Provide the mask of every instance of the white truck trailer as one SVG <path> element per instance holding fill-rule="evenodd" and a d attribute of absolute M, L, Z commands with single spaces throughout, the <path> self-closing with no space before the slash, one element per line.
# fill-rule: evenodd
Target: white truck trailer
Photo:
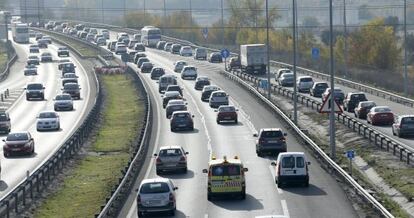
<path fill-rule="evenodd" d="M 243 72 L 250 74 L 265 74 L 266 72 L 267 56 L 266 45 L 262 44 L 248 44 L 244 45 L 240 45 L 240 61 L 242 73 Z"/>

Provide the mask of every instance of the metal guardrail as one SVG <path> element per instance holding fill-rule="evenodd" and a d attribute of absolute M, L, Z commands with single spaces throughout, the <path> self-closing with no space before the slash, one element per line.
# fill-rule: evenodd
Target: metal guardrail
<path fill-rule="evenodd" d="M 40 194 L 46 187 L 49 182 L 63 169 L 65 165 L 72 156 L 74 156 L 88 137 L 98 119 L 100 110 L 102 103 L 102 90 L 97 76 L 94 73 L 97 87 L 97 95 L 95 99 L 94 105 L 83 122 L 49 159 L 31 173 L 27 170 L 27 178 L 19 183 L 14 189 L 0 199 L 0 216 L 9 218 L 13 213 L 16 214 L 20 212 L 19 207 L 24 207 L 28 204 L 33 203 L 35 200 L 36 194 Z"/>
<path fill-rule="evenodd" d="M 134 76 L 134 80 L 146 96 L 146 112 L 145 127 L 141 130 L 139 139 L 137 140 L 135 148 L 133 155 L 126 168 L 125 167 L 126 171 L 122 179 L 118 185 L 115 191 L 113 191 L 111 198 L 107 200 L 106 204 L 101 207 L 101 212 L 95 215 L 95 217 L 103 218 L 116 217 L 119 213 L 122 208 L 132 189 L 135 181 L 142 168 L 144 162 L 147 156 L 148 145 L 150 140 L 152 125 L 153 114 L 149 93 L 147 89 L 139 76 L 138 72 L 135 72 L 132 68 L 128 67 L 128 72 Z"/>
<path fill-rule="evenodd" d="M 7 45 L 8 49 L 11 49 L 13 54 L 11 59 L 6 63 L 6 66 L 3 72 L 1 73 L 0 74 L 0 81 L 2 81 L 6 79 L 10 72 L 10 69 L 13 64 L 14 64 L 18 57 L 16 52 L 14 48 L 11 44 L 12 43 L 6 43 L 6 47 Z"/>
<path fill-rule="evenodd" d="M 414 165 L 413 155 L 414 149 L 407 145 L 382 133 L 367 125 L 362 123 L 356 119 L 343 113 L 341 114 L 336 114 L 336 119 L 343 124 L 365 138 L 366 138 L 372 143 L 379 148 L 387 151 L 398 157 L 400 161 L 404 161 L 407 165 Z M 301 94 L 297 94 L 298 102 L 306 106 L 318 111 L 321 106 L 321 103 L 307 96 Z M 281 95 L 285 96 L 293 100 L 294 98 L 294 92 L 286 88 L 275 84 L 271 84 L 271 88 L 272 94 Z M 233 74 L 246 81 L 252 82 L 254 86 L 258 89 L 261 78 L 259 78 L 249 74 L 243 73 L 239 71 L 233 71 Z"/>
<path fill-rule="evenodd" d="M 332 169 L 335 174 L 339 177 L 345 182 L 353 187 L 355 191 L 355 193 L 362 197 L 368 203 L 380 214 L 384 217 L 395 217 L 385 208 L 367 191 L 359 184 L 344 170 L 338 165 L 311 139 L 297 126 L 293 122 L 290 118 L 286 115 L 272 102 L 268 99 L 255 88 L 246 82 L 238 76 L 225 71 L 222 71 L 221 73 L 240 84 L 249 91 L 256 96 L 270 108 L 274 111 L 288 124 L 289 124 L 298 136 L 300 136 L 306 143 L 304 144 L 310 147 L 319 158 L 322 161 Z"/>

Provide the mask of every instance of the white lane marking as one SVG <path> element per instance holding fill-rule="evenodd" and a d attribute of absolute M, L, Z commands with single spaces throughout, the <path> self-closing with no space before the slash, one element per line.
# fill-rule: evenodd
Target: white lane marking
<path fill-rule="evenodd" d="M 288 209 L 286 200 L 281 200 L 281 202 L 283 213 L 286 218 L 289 218 L 290 217 Z"/>
<path fill-rule="evenodd" d="M 255 218 L 288 218 L 284 215 L 264 215 L 262 216 L 255 216 Z"/>
<path fill-rule="evenodd" d="M 274 181 L 275 178 L 275 174 L 274 167 L 270 165 L 269 168 L 270 172 L 272 175 L 274 182 L 275 180 Z M 283 194 L 283 190 L 277 187 L 276 182 L 275 184 L 276 188 L 279 194 Z"/>

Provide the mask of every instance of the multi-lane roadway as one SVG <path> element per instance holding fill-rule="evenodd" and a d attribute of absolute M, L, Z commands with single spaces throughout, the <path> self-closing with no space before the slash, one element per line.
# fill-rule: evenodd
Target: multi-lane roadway
<path fill-rule="evenodd" d="M 0 83 L 0 90 L 8 89 L 20 94 L 16 99 L 13 104 L 8 107 L 8 111 L 11 119 L 11 131 L 28 131 L 32 134 L 35 144 L 35 151 L 34 155 L 26 156 L 16 156 L 5 158 L 2 149 L 0 149 L 1 169 L 0 198 L 5 196 L 27 177 L 27 173 L 31 174 L 47 160 L 65 141 L 78 127 L 94 104 L 96 93 L 96 81 L 94 76 L 90 74 L 90 70 L 85 69 L 76 56 L 67 57 L 76 65 L 76 72 L 79 77 L 78 82 L 81 87 L 81 100 L 74 100 L 74 110 L 66 112 L 58 112 L 60 117 L 60 131 L 40 132 L 36 131 L 36 118 L 41 111 L 54 111 L 54 97 L 61 92 L 62 85 L 61 78 L 62 74 L 58 69 L 58 65 L 57 60 L 61 59 L 57 55 L 58 44 L 53 43 L 46 49 L 41 49 L 39 55 L 45 51 L 51 52 L 55 61 L 51 63 L 41 63 L 38 67 L 38 75 L 34 76 L 24 76 L 23 71 L 29 52 L 29 44 L 13 44 L 18 55 L 18 59 L 11 69 L 10 74 L 5 81 Z M 26 101 L 25 92 L 23 89 L 28 82 L 37 82 L 42 83 L 45 87 L 45 100 Z M 30 44 L 37 42 L 31 37 Z M 5 139 L 6 135 L 1 135 L 1 139 Z"/>

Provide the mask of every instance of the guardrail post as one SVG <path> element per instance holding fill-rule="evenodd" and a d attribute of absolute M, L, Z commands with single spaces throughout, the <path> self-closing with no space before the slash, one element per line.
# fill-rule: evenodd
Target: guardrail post
<path fill-rule="evenodd" d="M 404 160 L 403 159 L 403 152 L 406 150 L 404 148 L 400 148 L 400 161 Z"/>
<path fill-rule="evenodd" d="M 4 100 L 4 95 L 2 94 L 0 94 L 1 101 L 3 102 Z"/>
<path fill-rule="evenodd" d="M 18 193 L 14 193 L 13 196 L 14 194 L 15 202 L 15 213 L 18 213 Z"/>
<path fill-rule="evenodd" d="M 389 149 L 391 141 L 389 140 L 387 140 L 387 152 L 389 152 Z"/>
<path fill-rule="evenodd" d="M 407 152 L 407 162 L 408 166 L 410 163 L 410 158 L 412 154 L 411 152 Z"/>
<path fill-rule="evenodd" d="M 22 189 L 23 194 L 22 197 L 23 206 L 27 205 L 26 204 L 26 193 L 25 186 L 23 186 Z"/>
<path fill-rule="evenodd" d="M 398 145 L 397 144 L 393 144 L 393 154 L 394 156 L 396 152 L 396 148 Z"/>
<path fill-rule="evenodd" d="M 10 95 L 9 90 L 10 89 L 6 89 L 7 96 L 9 96 Z"/>

